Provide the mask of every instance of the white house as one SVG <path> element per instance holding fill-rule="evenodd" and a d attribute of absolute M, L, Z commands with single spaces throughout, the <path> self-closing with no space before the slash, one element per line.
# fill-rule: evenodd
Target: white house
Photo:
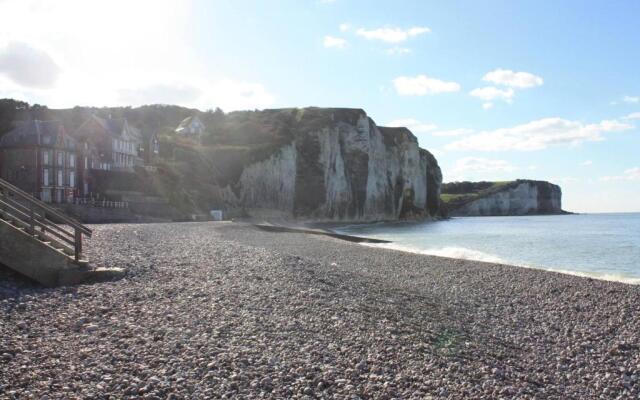
<path fill-rule="evenodd" d="M 206 129 L 205 125 L 201 121 L 198 116 L 192 116 L 184 119 L 175 130 L 176 133 L 188 136 L 198 136 L 204 133 Z"/>

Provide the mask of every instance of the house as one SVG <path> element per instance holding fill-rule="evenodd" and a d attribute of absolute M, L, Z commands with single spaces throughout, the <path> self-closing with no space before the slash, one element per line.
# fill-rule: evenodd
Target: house
<path fill-rule="evenodd" d="M 132 171 L 135 166 L 142 165 L 143 161 L 140 155 L 143 143 L 139 130 L 129 125 L 126 119 L 120 118 L 103 118 L 93 115 L 77 129 L 73 136 L 81 143 L 83 163 L 90 169 Z"/>
<path fill-rule="evenodd" d="M 205 132 L 206 128 L 202 122 L 199 117 L 194 115 L 184 119 L 175 130 L 176 133 L 181 134 L 187 136 L 200 136 Z"/>
<path fill-rule="evenodd" d="M 67 134 L 61 122 L 53 120 L 49 121 L 29 120 L 31 121 L 17 122 L 15 128 L 8 132 L 0 138 L 0 145 L 2 178 L 45 202 L 65 203 L 71 201 L 77 192 L 77 143 L 71 136 Z"/>
<path fill-rule="evenodd" d="M 160 151 L 160 143 L 158 137 L 156 133 L 147 131 L 147 133 L 142 135 L 143 137 L 143 154 L 142 154 L 145 165 L 151 165 L 155 163 L 159 155 Z"/>

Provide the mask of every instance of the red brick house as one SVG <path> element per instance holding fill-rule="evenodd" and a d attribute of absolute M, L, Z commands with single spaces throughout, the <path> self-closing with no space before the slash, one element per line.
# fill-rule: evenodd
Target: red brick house
<path fill-rule="evenodd" d="M 63 203 L 71 201 L 77 193 L 78 175 L 77 142 L 70 136 L 66 132 L 60 121 L 46 121 L 32 120 L 24 122 L 17 122 L 15 128 L 8 132 L 0 138 L 0 169 L 2 178 L 17 186 L 23 190 L 46 202 Z"/>

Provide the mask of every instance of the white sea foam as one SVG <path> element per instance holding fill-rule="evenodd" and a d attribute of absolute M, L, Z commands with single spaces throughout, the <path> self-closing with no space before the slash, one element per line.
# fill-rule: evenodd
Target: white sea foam
<path fill-rule="evenodd" d="M 593 272 L 577 271 L 573 270 L 543 267 L 530 265 L 519 263 L 509 262 L 496 255 L 485 253 L 480 251 L 462 247 L 447 247 L 431 249 L 425 249 L 393 243 L 362 243 L 362 245 L 420 254 L 460 259 L 493 263 L 506 264 L 519 267 L 542 270 L 595 279 L 633 284 L 640 284 L 640 278 L 631 277 L 619 274 L 613 274 Z"/>
<path fill-rule="evenodd" d="M 365 245 L 375 247 L 380 247 L 389 249 L 421 254 L 438 256 L 442 257 L 462 259 L 494 263 L 508 263 L 498 256 L 471 249 L 460 247 L 446 247 L 435 249 L 420 249 L 416 247 L 402 245 L 395 243 L 362 243 Z"/>

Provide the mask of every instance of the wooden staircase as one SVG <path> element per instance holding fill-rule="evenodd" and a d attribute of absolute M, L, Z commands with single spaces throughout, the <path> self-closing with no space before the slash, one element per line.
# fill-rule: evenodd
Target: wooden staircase
<path fill-rule="evenodd" d="M 82 257 L 82 236 L 91 237 L 93 231 L 4 180 L 0 179 L 0 263 L 47 286 L 55 286 L 74 280 L 69 278 L 76 272 L 87 272 L 90 263 Z"/>

